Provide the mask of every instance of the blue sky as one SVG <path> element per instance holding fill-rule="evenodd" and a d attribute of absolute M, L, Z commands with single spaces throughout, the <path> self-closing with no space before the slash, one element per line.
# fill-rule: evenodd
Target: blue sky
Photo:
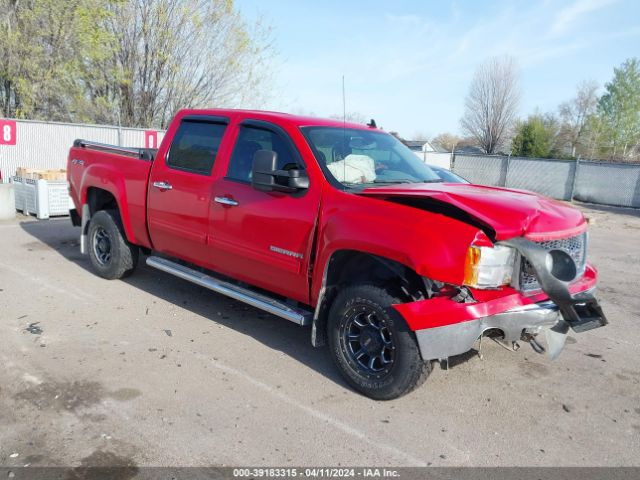
<path fill-rule="evenodd" d="M 640 0 L 496 1 L 459 1 L 445 2 L 409 0 L 326 0 L 322 1 L 236 0 L 236 4 L 247 18 L 263 17 L 272 27 L 277 55 L 275 59 L 275 93 L 265 106 L 269 109 L 326 116 L 342 112 L 341 77 L 346 75 L 347 111 L 356 111 L 373 118 L 386 130 L 396 130 L 409 139 L 419 132 L 430 137 L 445 131 L 457 133 L 466 95 L 475 67 L 489 56 L 507 54 L 514 56 L 518 62 L 521 74 L 522 97 L 520 116 L 536 111 L 555 111 L 558 104 L 573 97 L 577 84 L 584 80 L 594 80 L 602 86 L 613 76 L 613 70 L 627 58 L 640 55 Z"/>

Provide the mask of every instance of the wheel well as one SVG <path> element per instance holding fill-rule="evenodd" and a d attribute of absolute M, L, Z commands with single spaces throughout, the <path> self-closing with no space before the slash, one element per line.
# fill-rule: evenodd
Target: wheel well
<path fill-rule="evenodd" d="M 393 260 L 375 255 L 356 251 L 344 250 L 335 253 L 330 259 L 324 288 L 339 287 L 356 283 L 370 283 L 388 288 L 395 295 L 407 301 L 411 301 L 425 298 L 426 294 L 424 283 L 421 277 L 409 267 Z"/>
<path fill-rule="evenodd" d="M 326 342 L 326 326 L 329 309 L 339 289 L 347 285 L 358 283 L 369 283 L 386 288 L 395 296 L 406 302 L 415 301 L 429 297 L 428 286 L 424 279 L 409 267 L 393 260 L 368 253 L 349 250 L 342 250 L 333 254 L 327 266 L 324 281 L 324 293 L 320 301 L 314 321 L 313 345 L 322 347 Z"/>
<path fill-rule="evenodd" d="M 97 211 L 111 209 L 118 210 L 118 205 L 114 195 L 105 190 L 91 186 L 87 191 L 87 202 L 90 211 L 90 215 L 93 216 Z"/>

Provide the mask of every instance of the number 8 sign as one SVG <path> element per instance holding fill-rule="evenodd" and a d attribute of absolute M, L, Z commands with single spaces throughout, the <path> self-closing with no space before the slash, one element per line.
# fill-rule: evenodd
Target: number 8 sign
<path fill-rule="evenodd" d="M 0 119 L 0 145 L 16 145 L 16 122 L 12 120 L 6 120 Z"/>

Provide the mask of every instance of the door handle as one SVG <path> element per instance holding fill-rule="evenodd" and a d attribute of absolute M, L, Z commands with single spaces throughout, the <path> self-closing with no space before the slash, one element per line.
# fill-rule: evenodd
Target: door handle
<path fill-rule="evenodd" d="M 172 189 L 172 185 L 167 182 L 159 181 L 155 182 L 153 182 L 153 186 L 162 190 L 170 190 Z"/>
<path fill-rule="evenodd" d="M 239 205 L 238 201 L 232 199 L 227 197 L 215 197 L 214 200 L 217 204 L 218 203 L 228 206 L 235 206 Z"/>

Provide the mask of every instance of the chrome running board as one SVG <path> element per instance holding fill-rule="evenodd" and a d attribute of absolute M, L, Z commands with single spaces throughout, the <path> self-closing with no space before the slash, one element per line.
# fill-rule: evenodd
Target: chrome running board
<path fill-rule="evenodd" d="M 313 312 L 291 306 L 281 301 L 253 291 L 249 289 L 221 280 L 191 268 L 157 256 L 149 256 L 146 261 L 147 265 L 229 297 L 303 326 L 312 324 Z"/>

